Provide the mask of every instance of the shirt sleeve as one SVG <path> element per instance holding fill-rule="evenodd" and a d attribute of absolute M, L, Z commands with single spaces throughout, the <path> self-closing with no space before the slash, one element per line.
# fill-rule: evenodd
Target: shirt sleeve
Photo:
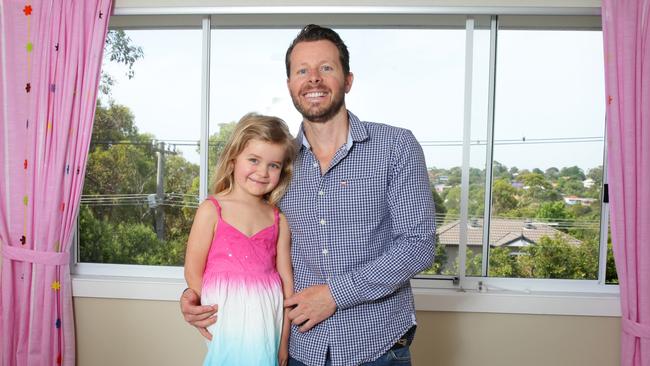
<path fill-rule="evenodd" d="M 422 148 L 410 131 L 401 129 L 391 149 L 391 174 L 388 185 L 387 199 L 392 227 L 392 242 L 384 254 L 357 270 L 330 279 L 328 285 L 338 308 L 344 309 L 387 296 L 403 286 L 413 277 L 420 272 L 431 267 L 434 258 L 435 240 L 435 209 Z"/>

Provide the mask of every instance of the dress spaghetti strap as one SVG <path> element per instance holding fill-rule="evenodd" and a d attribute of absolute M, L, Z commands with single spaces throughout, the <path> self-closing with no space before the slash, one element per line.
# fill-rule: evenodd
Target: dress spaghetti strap
<path fill-rule="evenodd" d="M 221 207 L 219 203 L 215 197 L 211 195 L 210 195 L 206 198 L 209 200 L 215 205 L 219 219 L 221 219 Z"/>
<path fill-rule="evenodd" d="M 279 226 L 279 213 L 280 213 L 278 208 L 276 207 L 273 208 L 274 214 L 274 224 L 277 226 Z"/>

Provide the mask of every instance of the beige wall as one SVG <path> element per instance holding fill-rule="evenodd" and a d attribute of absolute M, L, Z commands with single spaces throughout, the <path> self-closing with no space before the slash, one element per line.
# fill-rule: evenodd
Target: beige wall
<path fill-rule="evenodd" d="M 618 364 L 620 318 L 599 317 L 523 315 L 474 313 L 418 312 L 419 325 L 416 341 L 412 347 L 415 366 L 439 365 L 444 366 L 507 366 L 511 365 L 540 366 L 613 366 Z M 78 366 L 139 365 L 200 365 L 205 349 L 202 339 L 195 330 L 184 322 L 176 302 L 82 298 L 74 298 L 77 345 Z"/>

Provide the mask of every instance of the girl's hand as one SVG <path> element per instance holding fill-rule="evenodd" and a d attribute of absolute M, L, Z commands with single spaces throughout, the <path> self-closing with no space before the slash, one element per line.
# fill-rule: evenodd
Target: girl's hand
<path fill-rule="evenodd" d="M 281 342 L 278 353 L 278 358 L 279 366 L 287 366 L 289 357 L 288 348 L 288 344 L 282 344 L 286 342 Z"/>

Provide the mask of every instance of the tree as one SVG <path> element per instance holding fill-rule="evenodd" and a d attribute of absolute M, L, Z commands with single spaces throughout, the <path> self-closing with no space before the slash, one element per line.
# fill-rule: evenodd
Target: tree
<path fill-rule="evenodd" d="M 495 160 L 493 164 L 492 172 L 493 174 L 494 179 L 504 179 L 508 180 L 512 178 L 511 175 L 508 170 L 507 166 L 506 166 Z"/>
<path fill-rule="evenodd" d="M 431 189 L 434 202 L 435 208 L 436 223 L 439 223 L 444 222 L 444 219 L 447 212 L 447 208 L 446 208 L 443 200 L 436 190 L 432 188 L 433 189 Z"/>
<path fill-rule="evenodd" d="M 570 211 L 567 211 L 565 204 L 561 201 L 554 202 L 545 202 L 540 205 L 535 216 L 537 218 L 551 220 L 570 220 L 574 219 Z"/>
<path fill-rule="evenodd" d="M 518 204 L 517 195 L 517 189 L 512 186 L 509 182 L 504 179 L 499 179 L 494 182 L 493 187 L 492 197 L 493 207 L 493 215 L 498 216 L 503 214 L 516 208 Z"/>
<path fill-rule="evenodd" d="M 442 197 L 445 206 L 447 210 L 447 215 L 454 216 L 458 216 L 460 212 L 460 187 L 461 186 L 457 185 L 453 187 L 444 191 Z"/>
<path fill-rule="evenodd" d="M 525 198 L 525 204 L 537 204 L 546 201 L 556 201 L 562 199 L 561 196 L 545 178 L 544 175 L 533 173 L 525 173 L 518 176 L 517 180 L 523 183 L 524 187 L 522 197 Z"/>
<path fill-rule="evenodd" d="M 128 69 L 126 74 L 129 79 L 134 78 L 134 72 L 133 67 L 136 61 L 144 56 L 142 48 L 138 46 L 133 45 L 131 40 L 123 30 L 109 30 L 107 34 L 104 50 L 104 56 L 109 62 L 113 62 L 125 65 Z M 102 71 L 99 88 L 100 93 L 110 97 L 112 87 L 115 83 L 115 79 L 110 75 Z"/>
<path fill-rule="evenodd" d="M 490 277 L 507 277 L 514 278 L 521 277 L 518 264 L 517 257 L 511 254 L 510 248 L 496 247 L 498 248 L 491 248 L 489 255 L 489 263 L 488 272 Z"/>
<path fill-rule="evenodd" d="M 546 170 L 544 173 L 545 178 L 550 182 L 553 182 L 557 180 L 559 176 L 560 172 L 558 168 L 554 167 L 551 167 L 547 169 Z"/>
<path fill-rule="evenodd" d="M 216 169 L 216 166 L 218 159 L 222 152 L 236 125 L 236 122 L 232 121 L 227 123 L 220 123 L 218 132 L 211 135 L 209 138 L 208 164 L 209 170 L 209 182 L 214 182 L 214 173 Z"/>
<path fill-rule="evenodd" d="M 575 178 L 577 177 L 571 177 L 568 176 L 564 177 L 560 177 L 558 184 L 558 189 L 562 192 L 567 195 L 573 195 L 577 196 L 582 197 L 585 191 L 584 184 L 583 186 L 582 180 Z"/>
<path fill-rule="evenodd" d="M 596 186 L 600 186 L 602 185 L 603 175 L 603 169 L 602 164 L 598 166 L 588 170 L 587 174 L 587 178 L 593 179 L 595 187 Z"/>
<path fill-rule="evenodd" d="M 165 160 L 164 185 L 165 199 L 156 203 L 165 209 L 165 239 L 161 240 L 156 236 L 154 215 L 147 198 L 157 192 L 157 157 L 153 135 L 139 132 L 135 123 L 135 117 L 126 106 L 119 105 L 109 98 L 105 105 L 98 98 L 84 185 L 84 198 L 79 214 L 80 251 L 81 261 L 130 264 L 179 265 L 183 263 L 184 252 L 198 193 L 198 166 L 185 160 L 182 156 L 164 153 L 161 158 Z M 141 48 L 134 46 L 123 31 L 110 31 L 105 46 L 106 60 L 126 65 L 128 78 L 134 77 L 133 65 L 143 54 Z M 109 96 L 114 81 L 109 75 L 103 74 L 102 93 Z"/>
<path fill-rule="evenodd" d="M 92 143 L 90 147 L 90 152 L 92 152 L 98 147 L 106 146 L 118 142 L 125 140 L 136 141 L 138 134 L 138 130 L 134 123 L 134 116 L 128 108 L 120 105 L 116 105 L 111 101 L 105 107 L 98 99 L 95 114 L 92 135 L 91 139 Z"/>
<path fill-rule="evenodd" d="M 567 177 L 574 178 L 580 181 L 582 181 L 586 178 L 582 170 L 582 169 L 577 166 L 572 166 L 570 167 L 565 167 L 560 170 L 559 175 L 561 177 Z"/>

